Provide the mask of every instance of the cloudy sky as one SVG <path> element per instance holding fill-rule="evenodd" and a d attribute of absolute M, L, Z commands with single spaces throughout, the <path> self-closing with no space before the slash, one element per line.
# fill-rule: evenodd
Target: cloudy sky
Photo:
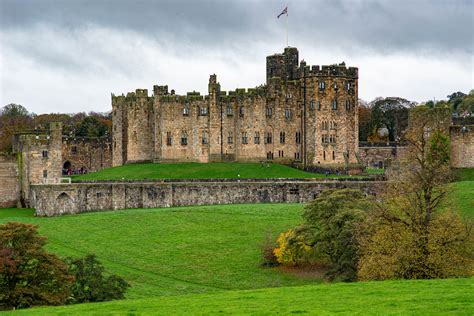
<path fill-rule="evenodd" d="M 0 107 L 9 103 L 19 103 L 36 113 L 57 112 L 110 111 L 110 93 L 120 94 L 140 88 L 152 89 L 153 84 L 166 84 L 180 94 L 194 90 L 206 93 L 209 74 L 216 73 L 223 90 L 255 86 L 265 82 L 265 56 L 282 51 L 286 45 L 285 18 L 277 19 L 277 14 L 288 4 L 289 45 L 298 47 L 301 59 L 312 65 L 330 64 L 345 61 L 347 65 L 359 67 L 359 95 L 362 99 L 371 100 L 379 96 L 401 96 L 417 102 L 433 99 L 443 99 L 453 91 L 468 91 L 474 87 L 474 0 L 382 0 L 378 1 L 334 0 L 247 1 L 215 0 L 133 0 L 0 0 Z"/>

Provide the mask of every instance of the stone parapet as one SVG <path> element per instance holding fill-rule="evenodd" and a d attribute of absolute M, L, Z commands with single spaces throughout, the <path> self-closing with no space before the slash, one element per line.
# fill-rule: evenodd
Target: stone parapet
<path fill-rule="evenodd" d="M 153 208 L 179 206 L 225 204 L 252 203 L 303 203 L 311 201 L 323 190 L 333 188 L 357 188 L 368 194 L 376 195 L 381 189 L 383 182 L 371 181 L 320 181 L 288 180 L 275 181 L 270 181 L 238 181 L 225 181 L 167 182 L 163 181 L 143 182 L 122 182 L 84 183 L 45 185 L 33 185 L 31 191 L 31 200 L 37 216 L 52 216 L 97 211 L 143 208 Z"/>

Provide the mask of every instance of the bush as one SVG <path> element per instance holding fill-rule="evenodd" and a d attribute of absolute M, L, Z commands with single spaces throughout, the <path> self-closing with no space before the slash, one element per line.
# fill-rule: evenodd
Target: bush
<path fill-rule="evenodd" d="M 0 226 L 0 309 L 14 309 L 42 305 L 59 305 L 64 304 L 71 294 L 71 286 L 74 278 L 68 271 L 68 266 L 55 255 L 47 252 L 43 248 L 46 242 L 46 238 L 37 235 L 37 226 L 15 222 L 10 222 Z"/>
<path fill-rule="evenodd" d="M 73 298 L 71 303 L 100 302 L 121 299 L 123 299 L 126 289 L 131 286 L 119 276 L 113 275 L 106 277 L 103 275 L 104 269 L 101 263 L 97 260 L 95 255 L 89 255 L 83 258 L 72 260 L 73 259 L 68 259 L 70 265 L 69 270 L 75 277 L 75 281 L 72 287 Z"/>
<path fill-rule="evenodd" d="M 263 260 L 262 265 L 270 267 L 279 265 L 279 262 L 278 262 L 276 257 L 274 251 L 276 247 L 276 244 L 272 236 L 273 235 L 268 235 L 264 243 L 261 247 L 262 254 Z"/>
<path fill-rule="evenodd" d="M 306 237 L 307 229 L 305 226 L 299 226 L 293 229 L 290 229 L 286 232 L 280 234 L 277 240 L 278 247 L 274 249 L 274 254 L 276 258 L 278 263 L 289 265 L 303 265 L 311 263 L 312 253 L 312 248 L 307 242 L 307 235 Z"/>
<path fill-rule="evenodd" d="M 433 220 L 430 226 L 427 238 L 427 248 L 420 247 L 420 236 L 418 232 L 401 223 L 393 223 L 385 225 L 378 225 L 375 231 L 361 238 L 359 270 L 358 275 L 361 280 L 411 279 L 444 278 L 469 276 L 473 269 L 472 254 L 472 237 L 456 213 L 447 212 Z"/>
<path fill-rule="evenodd" d="M 321 258 L 326 258 L 329 263 L 329 268 L 327 272 L 328 278 L 332 280 L 349 281 L 357 280 L 358 246 L 356 235 L 356 231 L 360 223 L 364 221 L 366 217 L 367 211 L 371 209 L 373 205 L 364 195 L 361 191 L 353 189 L 324 190 L 313 202 L 306 207 L 303 216 L 311 234 L 307 234 L 308 243 L 314 248 L 315 255 Z"/>

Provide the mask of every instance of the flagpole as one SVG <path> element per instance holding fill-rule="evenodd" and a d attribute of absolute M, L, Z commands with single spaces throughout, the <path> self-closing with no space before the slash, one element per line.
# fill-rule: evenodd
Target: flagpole
<path fill-rule="evenodd" d="M 288 12 L 287 10 L 286 17 L 287 15 L 286 24 L 286 47 L 289 47 L 288 42 Z M 286 7 L 288 11 L 288 6 L 286 6 Z"/>
<path fill-rule="evenodd" d="M 286 24 L 286 47 L 288 47 L 288 13 L 285 15 L 287 15 Z"/>

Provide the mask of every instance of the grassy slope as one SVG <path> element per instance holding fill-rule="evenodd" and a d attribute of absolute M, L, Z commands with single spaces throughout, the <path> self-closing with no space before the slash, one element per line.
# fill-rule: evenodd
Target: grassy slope
<path fill-rule="evenodd" d="M 128 294 L 128 298 L 141 298 L 149 296 L 212 292 L 231 289 L 246 289 L 314 283 L 314 279 L 304 279 L 273 269 L 266 269 L 259 266 L 260 258 L 260 246 L 269 232 L 276 234 L 300 222 L 303 205 L 297 204 L 261 204 L 259 205 L 238 205 L 185 207 L 162 209 L 132 210 L 84 214 L 51 218 L 5 218 L 0 221 L 15 220 L 39 224 L 41 233 L 49 238 L 48 248 L 62 256 L 82 256 L 88 253 L 95 253 L 111 272 L 119 274 L 133 285 Z"/>
<path fill-rule="evenodd" d="M 231 162 L 229 163 L 179 163 L 161 164 L 155 163 L 137 164 L 133 164 L 110 168 L 97 172 L 75 177 L 73 179 L 84 180 L 106 180 L 133 179 L 189 179 L 194 178 L 198 179 L 219 178 L 238 178 L 238 174 L 242 178 L 322 178 L 326 175 L 306 172 L 286 166 L 278 164 L 266 164 L 262 165 L 258 163 L 239 163 Z"/>
<path fill-rule="evenodd" d="M 32 313 L 39 315 L 66 314 L 98 314 L 102 315 L 113 314 L 126 314 L 130 315 L 143 314 L 165 315 L 226 314 L 294 314 L 307 313 L 321 315 L 337 314 L 348 315 L 449 315 L 469 315 L 474 308 L 474 283 L 472 279 L 451 279 L 447 280 L 402 281 L 341 283 L 294 287 L 287 287 L 246 291 L 229 291 L 220 293 L 167 297 L 136 300 L 130 300 L 52 308 L 39 308 L 31 310 L 21 310 L 14 313 Z"/>

